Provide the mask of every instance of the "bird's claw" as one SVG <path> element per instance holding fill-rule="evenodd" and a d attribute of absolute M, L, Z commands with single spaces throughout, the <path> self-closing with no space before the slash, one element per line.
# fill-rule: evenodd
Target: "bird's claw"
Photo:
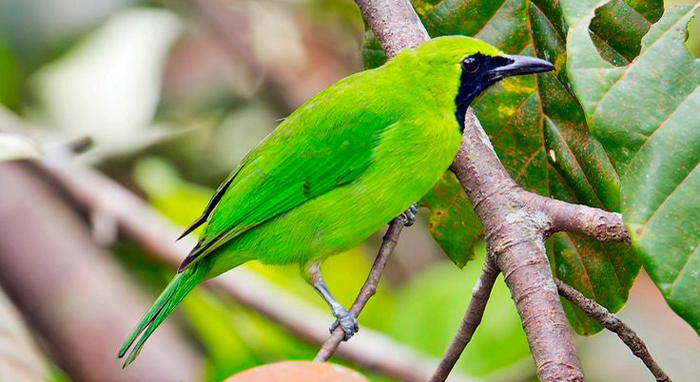
<path fill-rule="evenodd" d="M 408 227 L 413 225 L 414 224 L 416 220 L 416 216 L 418 208 L 416 204 L 412 204 L 402 215 L 404 218 L 404 226 Z"/>
<path fill-rule="evenodd" d="M 350 314 L 347 310 L 343 309 L 336 313 L 336 321 L 330 326 L 329 330 L 332 334 L 339 325 L 343 329 L 344 335 L 343 341 L 348 341 L 355 333 L 359 331 L 359 325 L 357 319 Z"/>

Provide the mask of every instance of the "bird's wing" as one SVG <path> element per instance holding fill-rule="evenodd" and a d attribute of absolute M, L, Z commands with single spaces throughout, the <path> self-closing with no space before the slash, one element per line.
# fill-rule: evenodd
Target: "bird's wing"
<path fill-rule="evenodd" d="M 290 116 L 270 137 L 248 155 L 241 164 L 215 193 L 205 210 L 204 214 L 195 224 L 208 222 L 198 244 L 180 266 L 181 270 L 230 240 L 267 221 L 335 188 L 351 182 L 359 177 L 372 162 L 373 155 L 383 132 L 392 123 L 387 123 L 387 113 L 376 113 L 364 110 L 361 102 L 355 105 L 360 107 L 344 113 L 333 109 L 321 107 L 324 111 L 314 111 L 315 107 L 306 107 Z"/>

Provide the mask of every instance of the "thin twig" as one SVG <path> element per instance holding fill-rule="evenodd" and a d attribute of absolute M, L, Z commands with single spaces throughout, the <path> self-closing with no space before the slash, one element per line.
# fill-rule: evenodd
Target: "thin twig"
<path fill-rule="evenodd" d="M 499 271 L 491 256 L 487 255 L 483 265 L 481 274 L 472 292 L 472 297 L 459 328 L 436 370 L 429 380 L 429 382 L 441 382 L 445 381 L 451 372 L 466 346 L 470 341 L 482 319 L 486 305 L 495 282 L 498 275 Z"/>
<path fill-rule="evenodd" d="M 604 307 L 593 300 L 586 297 L 581 293 L 572 287 L 558 279 L 554 278 L 559 294 L 583 310 L 589 317 L 603 325 L 607 329 L 615 333 L 631 351 L 634 355 L 640 358 L 656 379 L 658 382 L 671 382 L 670 378 L 653 359 L 645 344 L 634 331 L 615 315 L 611 313 Z"/>
<path fill-rule="evenodd" d="M 393 251 L 398 241 L 399 235 L 405 224 L 405 219 L 404 214 L 391 221 L 369 274 L 356 299 L 350 308 L 349 312 L 353 317 L 357 317 L 369 300 L 376 292 L 381 275 L 389 257 Z M 332 356 L 344 338 L 344 333 L 341 327 L 337 326 L 329 338 L 325 341 L 314 359 L 315 362 L 325 362 Z"/>

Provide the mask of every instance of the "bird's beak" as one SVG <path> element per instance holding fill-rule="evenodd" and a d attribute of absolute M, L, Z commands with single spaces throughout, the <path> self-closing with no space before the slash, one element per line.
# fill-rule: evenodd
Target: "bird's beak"
<path fill-rule="evenodd" d="M 499 80 L 511 76 L 529 74 L 552 71 L 556 68 L 550 62 L 534 57 L 518 55 L 507 55 L 504 57 L 508 59 L 509 63 L 505 65 L 497 67 L 491 70 L 491 74 L 494 80 Z"/>

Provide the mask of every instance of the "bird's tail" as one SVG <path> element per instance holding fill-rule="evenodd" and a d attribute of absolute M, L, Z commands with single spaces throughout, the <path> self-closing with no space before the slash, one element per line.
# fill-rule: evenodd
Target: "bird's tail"
<path fill-rule="evenodd" d="M 126 359 L 123 366 L 124 368 L 134 361 L 141 350 L 145 342 L 155 330 L 176 307 L 193 288 L 196 284 L 204 278 L 206 271 L 200 266 L 194 266 L 176 275 L 167 286 L 151 307 L 142 318 L 126 340 L 118 354 L 118 358 L 123 358 L 138 338 L 138 340 Z"/>

